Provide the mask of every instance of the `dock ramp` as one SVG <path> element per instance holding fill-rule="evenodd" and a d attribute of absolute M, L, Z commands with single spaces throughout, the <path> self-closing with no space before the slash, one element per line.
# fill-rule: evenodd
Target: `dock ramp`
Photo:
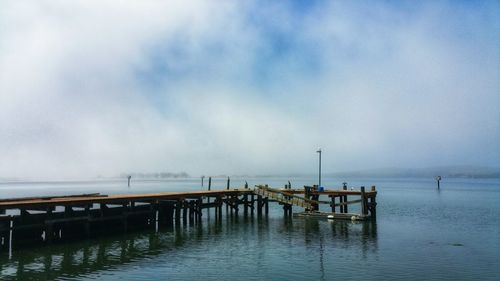
<path fill-rule="evenodd" d="M 282 190 L 271 188 L 267 186 L 261 185 L 257 185 L 254 190 L 254 193 L 263 197 L 276 201 L 280 203 L 292 205 L 308 209 L 312 209 L 314 203 L 318 203 L 316 201 L 307 199 L 287 192 Z"/>

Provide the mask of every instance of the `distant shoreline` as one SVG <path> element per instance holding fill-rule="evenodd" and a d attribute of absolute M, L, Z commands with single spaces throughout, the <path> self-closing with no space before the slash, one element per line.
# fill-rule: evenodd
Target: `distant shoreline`
<path fill-rule="evenodd" d="M 99 175 L 95 177 L 81 178 L 72 178 L 61 175 L 60 177 L 30 177 L 20 178 L 5 176 L 0 176 L 0 183 L 12 183 L 43 182 L 51 183 L 64 182 L 82 183 L 89 182 L 111 182 L 127 180 L 130 175 L 133 181 L 166 181 L 188 179 L 199 179 L 204 177 L 206 181 L 210 177 L 213 179 L 221 179 L 229 177 L 236 179 L 267 178 L 296 178 L 317 177 L 317 173 L 299 173 L 301 172 L 266 174 L 224 174 L 218 173 L 214 175 L 204 174 L 193 176 L 185 172 L 171 173 L 173 172 L 130 172 L 112 176 L 107 176 Z M 322 177 L 337 178 L 434 178 L 439 175 L 444 179 L 500 179 L 500 168 L 494 167 L 470 166 L 443 166 L 439 167 L 417 168 L 392 168 L 370 169 L 356 171 L 326 172 L 322 173 Z"/>

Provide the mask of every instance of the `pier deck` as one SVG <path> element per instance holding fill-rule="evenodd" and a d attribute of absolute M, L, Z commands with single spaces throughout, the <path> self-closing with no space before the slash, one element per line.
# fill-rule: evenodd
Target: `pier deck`
<path fill-rule="evenodd" d="M 119 203 L 129 201 L 143 201 L 166 200 L 191 199 L 201 197 L 238 196 L 244 194 L 250 194 L 254 191 L 247 189 L 234 189 L 232 190 L 191 191 L 179 192 L 169 192 L 142 194 L 101 195 L 97 194 L 89 196 L 85 195 L 62 196 L 23 198 L 17 199 L 13 198 L 4 200 L 0 199 L 0 210 L 11 209 L 29 209 L 30 207 L 51 206 L 66 206 L 87 204 L 100 203 L 106 203 L 110 204 L 115 203 Z"/>

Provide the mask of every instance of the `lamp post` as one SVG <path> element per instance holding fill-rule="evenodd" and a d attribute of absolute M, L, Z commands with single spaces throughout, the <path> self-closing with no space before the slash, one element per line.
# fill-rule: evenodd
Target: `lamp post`
<path fill-rule="evenodd" d="M 316 152 L 319 153 L 319 175 L 318 190 L 321 186 L 321 155 L 322 151 L 320 147 Z"/>

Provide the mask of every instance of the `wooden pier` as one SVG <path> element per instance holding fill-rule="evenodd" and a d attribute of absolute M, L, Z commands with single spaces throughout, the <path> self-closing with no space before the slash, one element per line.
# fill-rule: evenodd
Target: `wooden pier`
<path fill-rule="evenodd" d="M 268 215 L 270 202 L 275 202 L 283 206 L 284 216 L 291 217 L 293 205 L 303 211 L 294 215 L 301 216 L 320 217 L 336 213 L 336 219 L 349 219 L 353 216 L 348 211 L 348 205 L 360 204 L 360 214 L 353 214 L 363 219 L 376 218 L 376 191 L 374 186 L 367 192 L 363 186 L 358 191 L 345 189 L 319 191 L 317 186 L 306 186 L 302 189 L 292 189 L 291 184 L 279 189 L 260 184 L 252 189 L 246 185 L 242 188 L 230 188 L 229 181 L 226 190 L 212 190 L 142 194 L 111 195 L 89 194 L 62 196 L 0 199 L 0 250 L 10 249 L 14 246 L 41 243 L 48 243 L 88 237 L 113 232 L 125 232 L 136 229 L 167 227 L 176 225 L 201 223 L 204 209 L 215 209 L 215 220 L 222 220 L 223 205 L 226 205 L 226 216 L 239 216 L 241 209 L 244 216 L 257 214 L 257 216 Z M 332 213 L 319 212 L 321 204 L 329 206 Z M 328 200 L 320 200 L 321 196 L 330 198 Z M 357 198 L 349 201 L 348 196 Z"/>

